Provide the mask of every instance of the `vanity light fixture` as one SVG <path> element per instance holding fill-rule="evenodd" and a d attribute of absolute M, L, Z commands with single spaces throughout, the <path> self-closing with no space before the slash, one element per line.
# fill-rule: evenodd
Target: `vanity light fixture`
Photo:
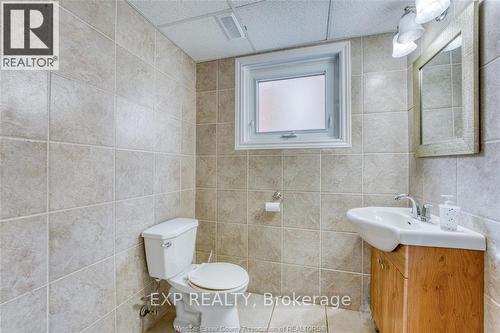
<path fill-rule="evenodd" d="M 450 0 L 416 0 L 416 15 L 415 22 L 419 24 L 426 23 L 436 18 L 439 21 L 443 19 L 445 14 L 448 9 L 450 5 Z"/>
<path fill-rule="evenodd" d="M 407 43 L 399 43 L 398 41 L 399 33 L 398 33 L 394 36 L 393 41 L 393 51 L 392 56 L 393 58 L 397 58 L 406 56 L 412 52 L 417 48 L 417 44 L 416 43 L 412 41 Z"/>
<path fill-rule="evenodd" d="M 412 52 L 417 48 L 415 41 L 422 37 L 426 29 L 421 25 L 434 19 L 439 22 L 443 20 L 447 15 L 450 4 L 450 0 L 416 0 L 415 6 L 409 6 L 405 7 L 404 12 L 400 20 L 397 28 L 397 32 L 393 40 L 393 51 L 392 55 L 394 58 L 406 56 Z"/>
<path fill-rule="evenodd" d="M 399 35 L 397 42 L 403 44 L 416 41 L 418 39 L 423 35 L 425 30 L 422 25 L 415 22 L 416 14 L 415 6 L 408 6 L 404 9 L 405 11 L 399 22 L 399 28 L 398 26 Z"/>

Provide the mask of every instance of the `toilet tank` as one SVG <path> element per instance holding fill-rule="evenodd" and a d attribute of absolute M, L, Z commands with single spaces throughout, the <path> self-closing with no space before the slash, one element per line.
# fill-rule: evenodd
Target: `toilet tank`
<path fill-rule="evenodd" d="M 196 235 L 198 220 L 186 218 L 176 218 L 156 225 L 149 228 L 141 233 L 144 239 L 147 263 L 148 270 L 151 277 L 159 279 L 168 279 L 178 274 L 187 268 L 192 262 L 195 249 Z"/>

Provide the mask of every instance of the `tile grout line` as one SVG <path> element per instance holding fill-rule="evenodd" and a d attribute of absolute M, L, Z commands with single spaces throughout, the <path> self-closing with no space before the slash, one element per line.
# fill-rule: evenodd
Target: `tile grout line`
<path fill-rule="evenodd" d="M 0 306 L 4 306 L 5 305 L 16 301 L 28 295 L 36 292 L 41 290 L 45 288 L 48 290 L 50 283 L 47 283 L 34 288 L 24 292 L 0 303 Z M 45 314 L 48 315 L 48 314 L 49 313 Z"/>
<path fill-rule="evenodd" d="M 455 161 L 455 199 L 458 205 L 460 204 L 459 201 L 459 158 L 460 157 L 456 156 Z M 464 213 L 462 210 L 462 214 Z"/>
<path fill-rule="evenodd" d="M 114 3 L 114 9 L 115 13 L 114 18 L 114 39 L 115 37 L 114 46 L 114 73 L 113 110 L 114 120 L 113 118 L 114 126 L 114 151 L 113 174 L 113 213 L 114 229 L 113 252 L 113 275 L 114 279 L 113 284 L 114 291 L 113 295 L 114 309 L 113 307 L 114 315 L 114 332 L 117 333 L 117 324 L 118 326 L 117 317 L 117 295 L 116 252 L 116 182 L 116 157 L 117 135 L 117 66 L 117 46 L 116 41 L 117 31 L 118 9 L 118 4 L 116 0 Z"/>
<path fill-rule="evenodd" d="M 280 156 L 289 157 L 298 157 L 317 156 L 321 154 L 328 156 L 359 156 L 363 155 L 360 151 L 359 153 L 337 152 L 326 152 L 304 153 L 299 152 L 294 154 L 288 153 L 283 154 L 285 155 L 273 154 L 250 154 L 249 157 L 276 157 Z M 412 152 L 365 152 L 364 151 L 364 155 L 410 155 Z M 219 154 L 220 157 L 231 158 L 242 157 L 246 156 L 243 154 Z M 200 154 L 199 157 L 214 157 L 217 155 L 211 154 Z M 499 139 L 493 139 L 485 143 L 490 143 L 493 141 L 500 141 L 500 137 Z M 294 191 L 294 189 L 289 189 L 289 191 Z M 309 192 L 303 190 L 301 192 Z M 167 155 L 169 153 L 162 153 Z"/>
<path fill-rule="evenodd" d="M 214 253 L 216 257 L 221 254 L 219 252 L 221 251 L 219 241 L 219 226 L 220 228 L 218 217 L 219 219 L 218 202 L 218 190 L 219 184 L 218 175 L 219 171 L 218 166 L 219 158 L 218 153 L 218 145 L 219 135 L 218 126 L 216 123 L 215 128 L 215 223 L 215 249 Z M 219 60 L 216 60 L 216 72 L 215 79 L 216 99 L 218 104 L 219 74 Z M 216 111 L 217 109 L 216 120 L 218 122 L 219 105 L 217 104 Z"/>
<path fill-rule="evenodd" d="M 114 254 L 110 255 L 109 255 L 90 264 L 73 271 L 67 274 L 54 279 L 54 280 L 50 281 L 49 286 L 59 282 L 74 275 L 78 274 L 84 271 L 100 264 L 108 260 L 113 259 Z M 25 293 L 22 295 L 27 294 L 31 292 L 29 291 Z M 138 244 L 134 246 L 139 246 L 142 244 Z M 20 297 L 15 297 L 18 298 Z"/>
<path fill-rule="evenodd" d="M 186 112 L 187 106 L 184 104 L 188 103 L 185 96 L 186 92 L 184 87 L 182 91 L 181 108 L 180 133 L 180 142 L 179 153 L 182 153 L 182 140 L 184 133 L 184 124 L 190 122 L 186 120 Z M 178 187 L 179 205 L 177 208 L 176 216 L 181 215 L 182 209 L 182 186 L 183 182 L 182 177 L 182 166 L 184 162 L 182 157 L 178 154 L 174 156 L 174 160 L 179 160 L 178 171 L 179 179 L 178 183 Z M 156 55 L 157 33 L 158 31 L 154 25 L 153 26 L 155 30 L 154 39 L 154 57 L 153 61 L 154 75 L 153 90 L 154 88 L 154 100 L 153 104 L 154 108 L 154 117 L 157 117 L 158 109 L 156 106 L 156 91 L 158 80 L 158 76 L 156 68 Z M 154 168 L 154 173 L 153 186 L 154 188 L 154 181 L 157 177 L 156 172 L 156 164 Z M 136 8 L 135 7 L 131 5 L 132 8 Z M 196 115 L 195 117 L 195 124 L 196 122 Z M 195 103 L 196 101 L 196 95 L 195 97 Z M 141 319 L 141 323 L 143 322 Z M 154 148 L 154 141 L 153 146 Z M 156 215 L 155 220 L 156 222 Z"/>
<path fill-rule="evenodd" d="M 483 70 L 487 68 L 486 67 L 493 63 L 497 61 L 500 61 L 500 55 L 498 55 L 488 61 L 481 65 L 479 65 L 479 70 Z"/>
<path fill-rule="evenodd" d="M 326 306 L 322 307 L 324 308 L 325 318 L 326 328 L 326 332 L 329 332 L 329 328 L 328 315 L 327 307 Z"/>
<path fill-rule="evenodd" d="M 275 309 L 276 309 L 277 300 L 275 297 L 273 303 L 273 308 L 272 308 L 270 317 L 269 318 L 266 330 L 267 333 L 269 331 L 272 320 L 274 316 Z"/>
<path fill-rule="evenodd" d="M 323 218 L 322 213 L 323 205 L 322 201 L 323 191 L 323 166 L 322 153 L 319 156 L 319 169 L 320 167 L 319 176 L 319 198 L 320 202 L 319 203 L 319 250 L 318 273 L 318 291 L 321 296 L 322 292 L 322 286 L 321 288 L 322 275 L 321 270 L 322 272 L 323 252 L 323 240 L 322 242 L 323 236 L 323 229 L 322 231 L 323 225 L 322 220 Z"/>
<path fill-rule="evenodd" d="M 248 211 L 249 201 L 249 181 L 250 163 L 250 159 L 248 153 L 248 151 L 245 152 L 246 164 L 246 213 L 245 211 L 246 220 L 245 220 L 247 235 L 247 251 L 246 255 L 247 259 L 247 266 L 249 265 L 250 257 L 250 240 L 249 215 Z"/>
<path fill-rule="evenodd" d="M 76 85 L 80 86 L 84 86 L 91 89 L 107 95 L 113 95 L 114 93 L 114 89 L 108 90 L 99 86 L 97 86 L 93 83 L 86 81 L 83 79 L 78 79 L 74 77 L 69 74 L 62 72 L 51 72 L 51 74 L 56 76 L 57 77 L 65 80 L 70 81 Z"/>
<path fill-rule="evenodd" d="M 248 214 L 249 206 L 249 182 L 250 174 L 249 176 L 250 170 L 250 159 L 248 153 L 248 151 L 245 151 L 244 155 L 246 159 L 245 163 L 246 165 L 246 186 L 245 190 L 246 198 L 246 207 L 245 218 L 246 216 L 245 223 L 246 227 L 247 245 L 246 258 L 247 264 L 247 268 L 249 267 L 250 263 L 250 233 L 249 212 Z M 235 126 L 235 123 L 232 125 Z M 233 98 L 235 97 L 233 94 Z M 216 120 L 219 121 L 219 119 Z M 219 64 L 220 66 L 220 61 Z"/>
<path fill-rule="evenodd" d="M 64 141 L 51 140 L 50 142 L 53 144 L 66 145 L 106 150 L 117 150 L 121 151 L 141 153 L 146 154 L 156 154 L 165 156 L 182 157 L 189 157 L 193 155 L 187 154 L 173 152 L 169 152 L 154 150 L 149 150 L 133 148 L 121 147 L 116 147 L 113 145 L 101 145 L 81 143 Z M 0 135 L 0 138 L 7 140 L 27 142 L 40 143 L 46 144 L 48 142 L 45 140 L 33 139 L 11 136 Z M 213 157 L 216 155 L 200 155 L 200 157 Z M 223 157 L 229 157 L 235 155 L 220 155 Z M 170 118 L 174 120 L 179 121 L 179 119 L 175 118 Z M 190 124 L 188 121 L 184 123 Z M 260 156 L 259 154 L 254 156 Z M 267 156 L 266 154 L 261 156 Z"/>
<path fill-rule="evenodd" d="M 365 133 L 365 102 L 364 104 L 365 96 L 365 86 L 364 82 L 365 78 L 364 65 L 364 37 L 361 37 L 360 41 L 361 45 L 361 72 L 362 76 L 361 91 L 361 112 L 362 116 L 361 119 L 361 194 L 361 204 L 363 208 L 365 205 L 365 188 L 364 184 L 365 160 L 364 141 Z M 364 240 L 361 240 L 361 272 L 363 272 L 364 266 L 365 255 L 364 254 L 364 246 L 365 248 Z M 363 302 L 364 297 L 363 292 L 364 279 L 361 275 L 360 298 L 361 302 L 360 307 Z"/>
<path fill-rule="evenodd" d="M 92 30 L 98 33 L 103 37 L 104 37 L 110 41 L 115 42 L 114 40 L 98 28 L 88 22 L 82 18 L 81 18 L 75 13 L 71 10 L 67 8 L 63 5 L 59 5 L 59 9 L 64 9 L 62 10 L 66 12 Z M 115 28 L 116 26 L 116 15 L 115 17 Z M 115 34 L 115 40 L 116 38 L 116 32 Z"/>
<path fill-rule="evenodd" d="M 154 193 L 141 196 L 130 197 L 121 199 L 101 202 L 96 203 L 92 203 L 87 205 L 73 207 L 50 210 L 47 212 L 44 211 L 37 213 L 27 215 L 11 217 L 0 220 L 0 224 L 12 221 L 20 220 L 25 218 L 36 217 L 42 216 L 46 214 L 54 214 L 67 212 L 75 210 L 89 208 L 106 205 L 112 205 L 115 203 L 121 203 L 129 201 L 144 199 L 149 198 L 155 198 L 159 196 L 168 195 L 179 193 L 179 191 L 171 191 L 167 192 Z M 195 190 L 192 188 L 190 189 L 186 189 L 186 191 Z"/>
<path fill-rule="evenodd" d="M 155 189 L 156 169 L 156 163 L 157 155 L 153 151 L 152 166 L 152 179 L 151 179 L 153 199 L 153 223 L 154 225 L 158 223 L 157 216 L 157 203 Z M 153 88 L 156 93 L 156 81 L 157 53 L 156 45 L 157 39 L 157 29 L 155 29 L 154 39 L 154 43 L 153 68 L 154 69 L 153 76 Z M 181 144 L 182 142 L 182 105 L 181 108 L 181 112 L 179 120 L 181 124 Z M 153 120 L 156 115 L 156 101 L 154 101 L 153 106 Z M 156 95 L 154 98 L 156 99 Z M 182 146 L 181 151 L 182 153 Z M 142 323 L 142 318 L 141 321 Z"/>
<path fill-rule="evenodd" d="M 361 196 L 364 194 L 360 192 L 336 192 L 324 191 L 320 193 L 327 195 L 350 196 Z M 321 192 L 315 190 L 307 191 L 301 190 L 297 191 L 293 190 L 288 190 L 284 192 L 296 194 L 318 194 Z M 370 192 L 363 193 L 366 195 L 384 197 L 392 197 L 392 193 Z M 249 192 L 257 192 L 261 193 L 273 191 L 272 189 L 249 189 Z M 237 188 L 233 189 L 230 188 L 226 189 L 221 189 L 221 191 L 243 191 L 244 193 L 244 188 Z M 202 190 L 210 191 L 215 189 L 215 187 L 196 187 Z M 122 200 L 127 200 L 135 198 L 141 198 L 139 197 L 130 197 L 132 198 L 119 199 Z M 307 228 L 302 229 L 315 230 L 319 229 Z M 298 228 L 291 226 L 287 226 L 287 228 Z M 173 193 L 171 192 L 162 192 L 165 193 Z M 340 155 L 332 155 L 337 157 Z M 257 157 L 263 157 L 262 155 Z M 251 158 L 255 156 L 250 156 Z M 277 157 L 276 155 L 272 157 Z M 149 196 L 148 194 L 144 196 Z"/>
<path fill-rule="evenodd" d="M 283 282 L 284 272 L 285 240 L 285 227 L 284 222 L 285 218 L 284 217 L 285 205 L 283 201 L 287 199 L 283 193 L 284 197 L 281 202 L 281 208 L 282 212 L 280 212 L 280 225 L 281 241 L 280 248 L 281 252 L 280 259 L 280 295 L 283 295 Z M 280 190 L 284 193 L 285 192 L 284 188 L 285 176 L 285 158 L 282 151 L 280 155 L 281 167 L 281 180 L 280 185 L 281 189 Z M 274 307 L 273 310 L 274 312 Z"/>
<path fill-rule="evenodd" d="M 363 273 L 358 271 L 351 271 L 345 270 L 335 269 L 324 267 L 320 268 L 319 266 L 314 266 L 302 264 L 286 263 L 285 261 L 284 265 L 288 266 L 292 266 L 298 268 L 305 268 L 317 270 L 320 269 L 327 272 L 336 272 L 348 274 L 362 276 L 360 275 L 365 275 L 369 276 L 371 274 L 367 273 Z M 263 259 L 254 259 L 256 260 L 264 263 L 273 264 L 280 264 L 282 263 L 274 261 Z M 247 258 L 240 256 L 233 256 L 229 255 L 229 256 L 239 260 L 244 260 Z M 120 252 L 124 252 L 129 249 L 137 246 L 142 244 L 136 244 Z M 200 251 L 200 252 L 205 254 L 209 254 L 209 252 L 207 251 Z"/>
<path fill-rule="evenodd" d="M 46 154 L 46 229 L 46 242 L 47 240 L 46 249 L 46 309 L 46 331 L 49 332 L 50 326 L 50 257 L 50 221 L 49 217 L 50 205 L 50 140 L 50 118 L 51 110 L 50 106 L 51 96 L 51 78 L 52 72 L 48 70 L 46 79 L 47 81 L 47 131 Z"/>

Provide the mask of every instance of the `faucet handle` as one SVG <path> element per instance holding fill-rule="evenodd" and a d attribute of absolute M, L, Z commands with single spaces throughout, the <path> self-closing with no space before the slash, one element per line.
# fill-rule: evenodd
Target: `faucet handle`
<path fill-rule="evenodd" d="M 421 218 L 423 222 L 431 222 L 431 209 L 433 206 L 432 204 L 426 203 L 422 206 Z"/>

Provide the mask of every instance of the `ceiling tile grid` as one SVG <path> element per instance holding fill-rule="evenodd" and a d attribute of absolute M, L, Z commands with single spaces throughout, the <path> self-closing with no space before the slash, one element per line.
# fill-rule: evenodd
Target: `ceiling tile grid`
<path fill-rule="evenodd" d="M 314 43 L 319 41 L 339 39 L 394 31 L 405 6 L 414 2 L 403 0 L 128 0 L 132 5 L 174 43 L 198 62 Z M 228 39 L 216 17 L 225 13 L 233 13 L 246 33 L 246 38 Z"/>

